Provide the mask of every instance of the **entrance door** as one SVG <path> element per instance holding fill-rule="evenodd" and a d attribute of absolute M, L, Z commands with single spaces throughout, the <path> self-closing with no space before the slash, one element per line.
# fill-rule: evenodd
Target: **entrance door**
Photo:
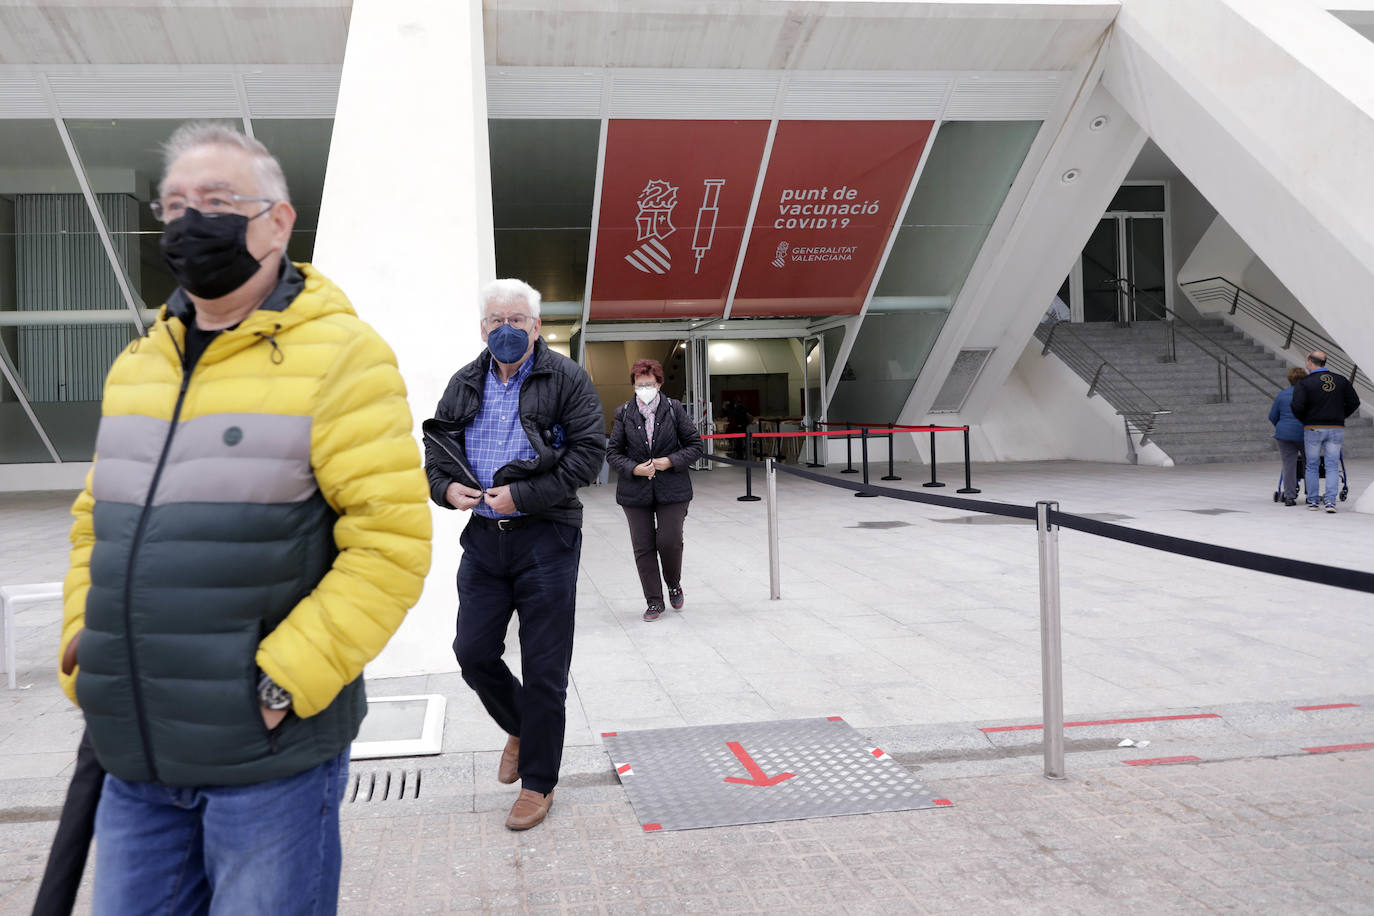
<path fill-rule="evenodd" d="M 685 340 L 686 375 L 687 384 L 684 403 L 700 434 L 705 435 L 714 433 L 707 354 L 708 343 L 705 339 L 692 337 Z M 705 454 L 715 454 L 714 440 L 705 440 Z M 703 458 L 696 466 L 705 469 L 710 467 L 710 462 Z"/>
<path fill-rule="evenodd" d="M 1165 219 L 1161 216 L 1110 215 L 1100 220 L 1083 251 L 1082 260 L 1083 282 L 1083 320 L 1124 322 L 1166 319 L 1166 275 Z"/>

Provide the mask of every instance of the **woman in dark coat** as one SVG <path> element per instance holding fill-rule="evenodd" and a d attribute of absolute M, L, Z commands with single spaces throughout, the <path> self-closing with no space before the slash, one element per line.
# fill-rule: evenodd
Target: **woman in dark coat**
<path fill-rule="evenodd" d="M 688 466 L 703 454 L 702 441 L 683 404 L 660 393 L 664 375 L 659 362 L 647 359 L 636 362 L 630 372 L 636 395 L 616 409 L 608 447 L 608 462 L 618 475 L 616 499 L 626 514 L 638 573 L 647 605 L 643 620 L 656 621 L 665 610 L 663 586 L 666 580 L 668 600 L 674 609 L 682 609 L 685 597 L 681 585 L 683 525 L 693 493 Z"/>

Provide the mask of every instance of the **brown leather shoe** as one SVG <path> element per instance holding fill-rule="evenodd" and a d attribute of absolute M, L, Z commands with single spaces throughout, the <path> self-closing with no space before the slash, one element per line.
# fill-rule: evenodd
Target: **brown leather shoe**
<path fill-rule="evenodd" d="M 518 781 L 519 777 L 518 767 L 520 738 L 510 736 L 502 752 L 498 769 L 498 781 L 504 784 L 512 784 Z"/>
<path fill-rule="evenodd" d="M 543 821 L 551 806 L 554 794 L 551 790 L 546 796 L 530 789 L 522 789 L 504 825 L 509 829 L 515 831 L 527 830 Z"/>

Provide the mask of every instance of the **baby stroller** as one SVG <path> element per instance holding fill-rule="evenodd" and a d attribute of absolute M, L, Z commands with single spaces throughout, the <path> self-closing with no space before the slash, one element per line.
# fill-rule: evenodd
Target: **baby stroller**
<path fill-rule="evenodd" d="M 1293 469 L 1296 481 L 1305 493 L 1305 472 L 1306 462 L 1304 450 L 1300 447 L 1296 463 Z M 1349 488 L 1344 460 L 1344 453 L 1340 459 L 1339 479 L 1340 484 L 1339 495 L 1340 501 L 1347 501 Z M 1273 494 L 1273 501 L 1278 502 L 1282 500 L 1282 494 L 1284 487 L 1284 476 L 1281 470 L 1277 488 Z M 1324 455 L 1319 463 L 1318 476 L 1320 481 L 1326 478 L 1325 460 Z"/>

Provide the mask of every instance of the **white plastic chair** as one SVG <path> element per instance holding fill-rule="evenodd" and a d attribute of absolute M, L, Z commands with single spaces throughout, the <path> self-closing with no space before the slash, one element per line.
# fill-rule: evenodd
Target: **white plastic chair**
<path fill-rule="evenodd" d="M 62 600 L 62 582 L 14 585 L 0 587 L 0 614 L 3 618 L 3 662 L 7 677 L 9 690 L 17 687 L 16 659 L 16 638 L 14 618 L 17 607 L 53 600 Z"/>

